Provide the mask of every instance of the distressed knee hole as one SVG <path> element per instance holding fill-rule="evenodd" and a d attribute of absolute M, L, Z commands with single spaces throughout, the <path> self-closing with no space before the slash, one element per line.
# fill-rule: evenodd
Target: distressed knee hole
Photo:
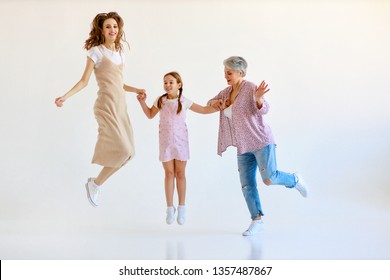
<path fill-rule="evenodd" d="M 263 180 L 264 184 L 269 185 L 273 184 L 272 183 L 272 181 L 267 179 Z"/>

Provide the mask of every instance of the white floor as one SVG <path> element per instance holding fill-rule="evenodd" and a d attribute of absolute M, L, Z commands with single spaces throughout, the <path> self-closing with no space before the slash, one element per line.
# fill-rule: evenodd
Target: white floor
<path fill-rule="evenodd" d="M 125 223 L 121 226 L 82 226 L 74 222 L 60 223 L 56 221 L 0 221 L 0 259 L 6 260 L 31 259 L 56 259 L 126 260 L 173 260 L 177 259 L 190 260 L 234 260 L 257 259 L 280 260 L 341 260 L 345 259 L 356 260 L 390 260 L 390 212 L 377 209 L 357 211 L 343 211 L 338 217 L 334 206 L 332 211 L 319 207 L 317 212 L 324 214 L 310 213 L 305 217 L 289 219 L 287 215 L 284 221 L 274 214 L 274 220 L 264 218 L 265 230 L 259 235 L 252 237 L 241 237 L 241 231 L 245 229 L 243 224 L 237 225 L 223 221 L 215 227 L 202 228 L 202 224 L 197 219 L 182 226 L 176 224 L 169 226 L 162 223 L 153 228 L 146 223 L 142 226 L 137 220 L 133 225 Z"/>

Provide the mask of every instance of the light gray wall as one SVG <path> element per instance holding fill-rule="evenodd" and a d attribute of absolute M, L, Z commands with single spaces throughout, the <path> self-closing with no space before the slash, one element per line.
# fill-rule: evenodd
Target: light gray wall
<path fill-rule="evenodd" d="M 231 55 L 242 55 L 249 63 L 247 79 L 256 83 L 264 79 L 269 83 L 271 90 L 266 96 L 272 107 L 266 119 L 272 128 L 278 145 L 277 153 L 278 167 L 285 171 L 300 171 L 311 186 L 311 199 L 305 200 L 281 187 L 264 187 L 259 179 L 259 186 L 266 218 L 285 219 L 313 214 L 318 203 L 329 203 L 330 215 L 344 215 L 331 212 L 335 205 L 352 211 L 367 208 L 389 208 L 390 129 L 389 91 L 390 39 L 390 1 L 172 1 L 1 1 L 0 72 L 1 135 L 0 220 L 15 220 L 56 221 L 64 223 L 111 225 L 144 225 L 163 224 L 165 202 L 163 188 L 163 171 L 158 158 L 158 117 L 149 121 L 143 114 L 134 95 L 128 95 L 128 109 L 135 131 L 136 157 L 103 187 L 101 207 L 96 210 L 88 205 L 83 184 L 87 177 L 96 175 L 101 168 L 90 164 L 97 134 L 97 127 L 92 110 L 97 88 L 94 76 L 86 89 L 69 99 L 61 110 L 54 106 L 54 99 L 69 90 L 81 77 L 86 59 L 82 46 L 89 33 L 89 24 L 98 12 L 116 11 L 124 18 L 126 36 L 132 48 L 126 54 L 125 82 L 148 90 L 148 105 L 163 92 L 162 75 L 176 69 L 183 76 L 185 96 L 202 105 L 226 86 L 223 74 L 222 60 Z M 240 189 L 234 149 L 228 150 L 222 159 L 216 155 L 218 115 L 204 116 L 188 111 L 187 122 L 189 128 L 191 157 L 187 165 L 188 203 L 192 222 L 202 221 L 205 226 L 234 222 L 247 224 L 248 214 Z"/>

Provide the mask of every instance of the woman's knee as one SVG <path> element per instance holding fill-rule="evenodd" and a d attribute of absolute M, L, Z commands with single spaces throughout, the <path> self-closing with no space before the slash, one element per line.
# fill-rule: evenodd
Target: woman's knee
<path fill-rule="evenodd" d="M 268 186 L 271 185 L 273 185 L 273 179 L 275 179 L 276 175 L 276 171 L 275 171 L 271 173 L 266 175 L 267 176 L 263 176 L 263 183 Z"/>
<path fill-rule="evenodd" d="M 134 153 L 133 149 L 132 148 L 129 144 L 129 143 L 122 142 L 117 144 L 116 149 L 118 153 L 118 154 L 122 155 L 127 159 L 132 157 Z"/>
<path fill-rule="evenodd" d="M 257 186 L 256 182 L 253 182 L 248 184 L 244 184 L 240 187 L 242 187 L 242 191 L 245 192 L 251 192 L 252 190 L 257 188 Z"/>
<path fill-rule="evenodd" d="M 268 185 L 272 185 L 272 181 L 269 179 L 264 179 L 263 181 L 265 185 L 270 186 Z"/>

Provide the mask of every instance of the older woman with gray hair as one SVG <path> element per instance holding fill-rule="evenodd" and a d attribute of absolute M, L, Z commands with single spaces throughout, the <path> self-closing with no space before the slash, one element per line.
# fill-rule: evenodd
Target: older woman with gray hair
<path fill-rule="evenodd" d="M 258 167 L 265 185 L 284 185 L 286 188 L 298 190 L 303 197 L 307 197 L 308 189 L 301 176 L 295 173 L 288 173 L 277 170 L 275 151 L 276 145 L 270 127 L 264 122 L 263 117 L 269 110 L 269 106 L 263 95 L 270 90 L 264 80 L 258 87 L 254 83 L 244 80 L 247 68 L 247 63 L 244 58 L 237 56 L 233 56 L 224 60 L 224 68 L 225 78 L 229 86 L 208 102 L 208 104 L 221 110 L 220 114 L 220 118 L 218 142 L 218 155 L 222 156 L 222 153 L 230 146 L 235 146 L 237 149 L 237 157 L 238 167 L 242 191 L 250 213 L 252 221 L 248 229 L 242 233 L 245 236 L 255 235 L 261 231 L 263 227 L 262 216 L 264 215 L 261 205 L 256 182 L 256 170 Z"/>

